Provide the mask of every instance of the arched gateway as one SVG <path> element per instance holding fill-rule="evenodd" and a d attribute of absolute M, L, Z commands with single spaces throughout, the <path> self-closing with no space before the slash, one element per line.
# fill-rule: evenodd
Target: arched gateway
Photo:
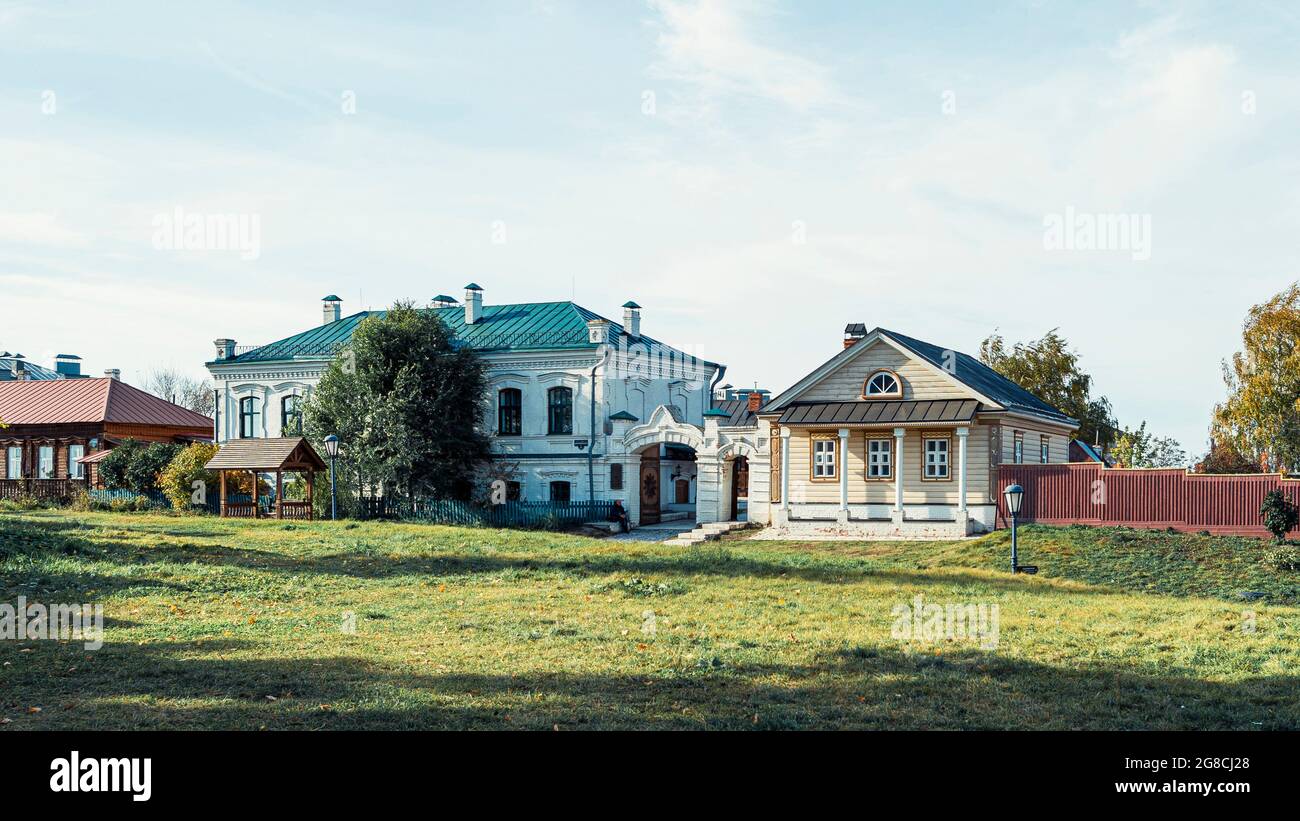
<path fill-rule="evenodd" d="M 719 430 L 717 420 L 706 417 L 704 428 L 683 421 L 678 411 L 671 406 L 659 405 L 645 422 L 631 418 L 614 419 L 614 428 L 608 461 L 620 467 L 621 475 L 625 477 L 624 502 L 634 526 L 657 523 L 663 515 L 681 518 L 682 510 L 690 510 L 697 524 L 731 520 L 744 506 L 745 495 L 738 493 L 736 480 L 747 475 L 740 470 L 758 451 L 751 436 L 732 436 Z"/>

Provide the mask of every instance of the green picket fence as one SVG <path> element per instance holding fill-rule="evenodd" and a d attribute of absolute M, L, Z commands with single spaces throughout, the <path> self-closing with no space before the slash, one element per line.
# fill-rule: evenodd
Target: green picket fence
<path fill-rule="evenodd" d="M 366 497 L 361 500 L 362 515 L 366 518 L 378 518 L 425 522 L 448 525 L 532 528 L 553 528 L 574 525 L 592 521 L 607 521 L 612 511 L 614 503 L 607 501 L 540 502 L 512 501 L 496 505 L 483 505 L 465 501 L 422 499 L 413 501 L 374 497 Z"/>

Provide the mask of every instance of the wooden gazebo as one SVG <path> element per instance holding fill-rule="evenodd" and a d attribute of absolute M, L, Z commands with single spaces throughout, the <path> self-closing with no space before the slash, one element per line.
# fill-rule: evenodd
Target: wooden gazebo
<path fill-rule="evenodd" d="M 206 464 L 205 468 L 220 472 L 220 513 L 221 517 L 256 518 L 259 514 L 257 495 L 257 475 L 265 473 L 275 473 L 275 519 L 313 519 L 312 504 L 315 472 L 326 468 L 326 464 L 303 436 L 286 438 L 238 439 L 221 444 L 219 452 Z M 251 502 L 229 502 L 227 496 L 227 472 L 250 473 L 253 477 L 253 490 Z M 283 497 L 283 476 L 285 472 L 305 474 L 307 485 L 307 501 L 285 501 Z"/>

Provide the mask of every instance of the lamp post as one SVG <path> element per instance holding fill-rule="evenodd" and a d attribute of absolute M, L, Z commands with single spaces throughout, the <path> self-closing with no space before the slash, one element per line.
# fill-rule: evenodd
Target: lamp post
<path fill-rule="evenodd" d="M 1023 500 L 1024 490 L 1019 484 L 1011 484 L 1004 489 L 1004 496 L 1007 510 L 1011 518 L 1011 570 L 1013 574 L 1019 572 L 1019 568 L 1017 552 L 1017 518 Z"/>
<path fill-rule="evenodd" d="M 324 444 L 330 460 L 331 508 L 331 521 L 337 521 L 337 500 L 335 462 L 339 448 L 339 440 L 336 435 L 330 434 L 324 438 Z"/>

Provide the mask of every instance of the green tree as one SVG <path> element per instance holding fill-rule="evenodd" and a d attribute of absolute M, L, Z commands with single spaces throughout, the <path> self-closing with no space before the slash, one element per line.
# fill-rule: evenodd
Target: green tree
<path fill-rule="evenodd" d="M 1274 535 L 1277 544 L 1284 543 L 1286 534 L 1300 523 L 1300 513 L 1295 504 L 1285 497 L 1280 490 L 1273 490 L 1266 494 L 1261 504 L 1260 514 L 1266 528 Z"/>
<path fill-rule="evenodd" d="M 1110 451 L 1111 457 L 1115 459 L 1116 467 L 1133 468 L 1185 467 L 1187 463 L 1187 456 L 1177 441 L 1168 437 L 1158 437 L 1146 431 L 1146 422 L 1142 421 L 1137 429 L 1130 430 L 1126 426 L 1116 440 Z"/>
<path fill-rule="evenodd" d="M 1078 356 L 1053 328 L 1039 340 L 1026 343 L 1015 343 L 1009 352 L 1003 337 L 995 333 L 986 338 L 980 345 L 980 360 L 998 373 L 1015 382 L 1042 400 L 1079 421 L 1081 426 L 1074 436 L 1088 443 L 1098 443 L 1106 449 L 1114 442 L 1118 427 L 1109 400 L 1103 396 L 1092 397 L 1092 378 L 1080 368 Z"/>
<path fill-rule="evenodd" d="M 128 489 L 142 494 L 157 491 L 160 474 L 181 449 L 178 444 L 156 442 L 148 443 L 128 438 L 111 451 L 100 464 L 100 477 L 109 489 Z"/>
<path fill-rule="evenodd" d="M 1258 460 L 1241 453 L 1230 443 L 1212 440 L 1208 451 L 1197 464 L 1195 469 L 1197 473 L 1214 474 L 1257 474 L 1263 472 Z"/>
<path fill-rule="evenodd" d="M 416 309 L 409 303 L 399 303 L 383 314 L 366 318 L 358 326 L 347 346 L 328 368 L 303 410 L 307 435 L 318 444 L 330 433 L 340 438 L 340 466 L 344 476 L 355 477 L 357 491 L 379 488 L 385 493 L 413 497 L 467 498 L 475 471 L 489 458 L 489 444 L 484 428 L 483 405 L 487 387 L 483 361 L 470 349 L 456 347 L 452 333 L 434 312 Z"/>
<path fill-rule="evenodd" d="M 167 464 L 159 479 L 159 486 L 175 510 L 188 510 L 191 506 L 195 481 L 204 481 L 206 493 L 217 494 L 219 478 L 216 472 L 207 470 L 203 467 L 218 451 L 218 446 L 212 443 L 196 442 L 184 448 Z"/>
<path fill-rule="evenodd" d="M 1228 398 L 1214 409 L 1211 432 L 1214 439 L 1228 444 L 1240 454 L 1266 463 L 1271 470 L 1300 471 L 1300 305 L 1300 283 L 1293 283 L 1290 287 L 1263 303 L 1252 307 L 1243 325 L 1241 350 L 1223 363 L 1223 374 L 1228 393 Z"/>

